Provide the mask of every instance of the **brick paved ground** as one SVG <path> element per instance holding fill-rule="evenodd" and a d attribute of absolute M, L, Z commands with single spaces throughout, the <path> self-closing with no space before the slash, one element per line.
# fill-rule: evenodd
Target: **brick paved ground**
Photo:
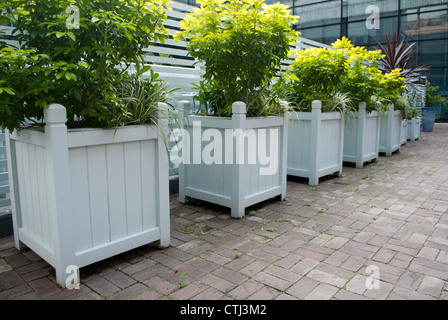
<path fill-rule="evenodd" d="M 314 189 L 297 179 L 289 179 L 287 200 L 282 202 L 269 201 L 248 210 L 245 218 L 238 220 L 230 218 L 228 210 L 196 202 L 185 205 L 178 204 L 176 194 L 171 200 L 172 245 L 169 249 L 161 250 L 146 246 L 81 269 L 81 285 L 79 290 L 62 289 L 55 283 L 54 270 L 30 250 L 18 251 L 13 246 L 12 237 L 0 239 L 0 299 L 258 299 L 448 299 L 448 124 L 437 124 L 433 133 L 422 133 L 420 141 L 408 142 L 399 154 L 394 154 L 391 158 L 381 157 L 379 162 L 367 165 L 364 169 L 344 167 L 344 177 L 327 179 Z M 366 279 L 380 277 L 371 288 L 367 289 Z"/>

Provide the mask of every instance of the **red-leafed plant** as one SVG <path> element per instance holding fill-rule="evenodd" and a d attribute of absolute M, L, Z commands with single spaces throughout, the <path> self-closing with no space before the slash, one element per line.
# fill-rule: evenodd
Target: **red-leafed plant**
<path fill-rule="evenodd" d="M 415 65 L 414 60 L 417 48 L 417 43 L 413 43 L 409 44 L 409 36 L 401 40 L 397 32 L 394 32 L 393 37 L 386 35 L 386 48 L 377 41 L 377 43 L 379 48 L 385 57 L 378 62 L 378 67 L 385 73 L 389 73 L 395 69 L 401 69 L 401 76 L 406 79 L 406 86 L 411 86 L 419 84 L 422 84 L 420 79 L 422 75 L 422 72 L 429 70 L 430 67 L 423 65 Z"/>

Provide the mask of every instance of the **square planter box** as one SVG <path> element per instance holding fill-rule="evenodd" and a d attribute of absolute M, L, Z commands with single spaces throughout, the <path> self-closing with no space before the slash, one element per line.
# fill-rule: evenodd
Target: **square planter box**
<path fill-rule="evenodd" d="M 182 160 L 179 166 L 179 201 L 185 203 L 187 197 L 198 199 L 230 208 L 232 217 L 241 219 L 245 214 L 245 208 L 274 197 L 279 197 L 283 200 L 286 196 L 286 167 L 288 128 L 288 120 L 287 116 L 251 118 L 246 118 L 246 105 L 241 102 L 235 102 L 232 109 L 234 115 L 230 118 L 207 116 L 186 115 L 186 122 L 188 130 L 182 139 Z"/>
<path fill-rule="evenodd" d="M 20 249 L 22 243 L 34 251 L 55 268 L 57 282 L 64 287 L 72 265 L 77 269 L 146 244 L 155 242 L 162 247 L 170 246 L 170 230 L 168 176 L 169 164 L 166 148 L 159 130 L 167 130 L 167 119 L 161 120 L 158 126 L 133 126 L 109 129 L 86 129 L 66 130 L 66 111 L 63 106 L 53 104 L 44 110 L 45 129 L 40 131 L 28 129 L 8 134 L 9 168 L 11 175 L 11 189 L 15 244 Z"/>
<path fill-rule="evenodd" d="M 403 119 L 402 122 L 400 138 L 401 138 L 401 145 L 403 145 L 407 143 L 407 137 L 408 125 L 408 121 L 407 119 Z"/>
<path fill-rule="evenodd" d="M 355 163 L 356 168 L 362 168 L 365 162 L 378 160 L 379 152 L 380 128 L 381 122 L 379 113 L 376 111 L 369 113 L 366 112 L 366 103 L 362 101 L 359 105 L 358 112 L 355 112 L 353 118 L 347 119 L 345 122 L 344 139 L 344 151 L 343 162 Z"/>
<path fill-rule="evenodd" d="M 407 138 L 408 140 L 413 141 L 418 140 L 420 136 L 421 120 L 421 118 L 417 117 L 408 121 L 408 125 Z"/>
<path fill-rule="evenodd" d="M 393 152 L 398 151 L 400 148 L 402 143 L 401 139 L 402 125 L 402 118 L 401 111 L 397 110 L 394 110 L 393 105 L 385 115 L 381 117 L 380 139 L 379 152 L 384 154 L 387 156 L 391 156 Z"/>
<path fill-rule="evenodd" d="M 339 112 L 321 113 L 322 102 L 318 101 L 313 101 L 311 112 L 289 112 L 287 173 L 290 175 L 309 179 L 309 185 L 316 186 L 319 182 L 319 178 L 336 173 L 342 175 L 343 161 L 344 125 L 342 116 Z"/>

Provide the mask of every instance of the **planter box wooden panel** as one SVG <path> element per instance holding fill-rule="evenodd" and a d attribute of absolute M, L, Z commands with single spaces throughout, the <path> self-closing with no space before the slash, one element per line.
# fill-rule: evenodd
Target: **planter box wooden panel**
<path fill-rule="evenodd" d="M 362 168 L 365 162 L 377 160 L 379 155 L 380 125 L 380 117 L 377 111 L 366 113 L 366 104 L 363 102 L 359 104 L 359 111 L 354 113 L 354 116 L 345 122 L 344 139 L 344 147 L 343 162 L 355 163 L 357 168 Z"/>
<path fill-rule="evenodd" d="M 245 118 L 245 103 L 234 103 L 232 119 L 206 116 L 187 116 L 189 147 L 184 144 L 184 148 L 189 148 L 190 154 L 188 161 L 183 161 L 179 166 L 179 200 L 184 203 L 187 197 L 195 198 L 231 208 L 231 216 L 235 218 L 243 217 L 245 213 L 245 208 L 273 197 L 280 196 L 283 200 L 286 196 L 286 187 L 287 117 Z M 236 138 L 229 138 L 237 131 L 248 134 L 244 141 L 244 158 L 237 157 L 237 147 Z M 260 162 L 259 154 L 260 146 L 266 142 L 266 152 L 261 153 L 276 158 L 277 164 L 272 163 L 268 164 Z M 209 152 L 211 143 L 215 137 L 220 137 L 222 144 L 213 148 L 214 152 Z M 206 160 L 201 156 L 205 154 L 217 156 L 212 161 Z M 271 164 L 275 172 L 266 174 L 262 172 Z M 204 138 L 208 133 L 212 133 L 214 138 Z M 232 148 L 226 146 L 228 141 L 232 141 Z M 225 152 L 232 149 L 233 156 Z"/>
<path fill-rule="evenodd" d="M 170 241 L 168 173 L 169 164 L 165 145 L 156 126 L 135 126 L 113 129 L 90 129 L 68 130 L 65 125 L 65 108 L 59 105 L 51 105 L 46 111 L 45 117 L 46 121 L 45 131 L 25 130 L 9 134 L 8 145 L 11 157 L 10 171 L 13 176 L 13 212 L 16 247 L 23 243 L 42 257 L 56 269 L 57 282 L 65 286 L 66 266 L 73 265 L 79 268 L 87 265 L 155 241 L 162 247 L 168 246 Z M 167 130 L 167 120 L 161 120 L 158 127 Z"/>
<path fill-rule="evenodd" d="M 290 175 L 307 178 L 309 179 L 309 184 L 314 186 L 318 184 L 321 177 L 335 173 L 342 174 L 343 158 L 344 125 L 340 113 L 321 113 L 321 101 L 313 102 L 312 112 L 289 112 L 288 165 L 287 173 Z"/>
<path fill-rule="evenodd" d="M 393 152 L 398 151 L 400 148 L 402 143 L 401 139 L 402 125 L 402 118 L 401 111 L 396 110 L 392 107 L 384 116 L 381 116 L 381 127 L 379 152 L 383 153 L 387 156 L 391 156 Z"/>
<path fill-rule="evenodd" d="M 408 126 L 407 139 L 411 141 L 413 141 L 418 140 L 420 136 L 421 126 L 421 118 L 417 117 L 408 121 Z"/>
<path fill-rule="evenodd" d="M 407 137 L 408 125 L 408 121 L 407 119 L 403 119 L 402 121 L 400 137 L 401 143 L 401 145 L 403 145 L 407 143 Z"/>

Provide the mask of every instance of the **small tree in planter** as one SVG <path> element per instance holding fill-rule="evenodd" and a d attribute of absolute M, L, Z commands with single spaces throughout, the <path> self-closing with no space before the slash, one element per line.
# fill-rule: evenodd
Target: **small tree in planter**
<path fill-rule="evenodd" d="M 14 33 L 22 45 L 22 49 L 16 50 L 2 46 L 0 53 L 0 80 L 2 84 L 0 108 L 1 127 L 9 129 L 8 147 L 14 215 L 15 241 L 18 249 L 23 242 L 55 267 L 57 281 L 62 285 L 67 285 L 66 279 L 74 271 L 67 266 L 81 267 L 151 242 L 158 242 L 161 247 L 168 246 L 170 239 L 168 173 L 169 164 L 163 136 L 167 131 L 168 106 L 163 103 L 167 98 L 163 84 L 158 82 L 154 73 L 150 81 L 140 80 L 140 74 L 150 69 L 143 66 L 143 49 L 152 41 L 162 40 L 167 36 L 162 23 L 165 18 L 166 1 L 79 0 L 76 8 L 80 14 L 79 24 L 70 29 L 70 13 L 66 13 L 73 1 L 38 0 L 34 1 L 11 0 L 9 5 L 16 10 L 2 17 L 15 26 Z M 137 74 L 132 74 L 126 69 L 132 65 L 136 66 Z"/>
<path fill-rule="evenodd" d="M 355 163 L 357 168 L 361 168 L 365 162 L 378 159 L 380 140 L 380 114 L 386 111 L 396 100 L 400 95 L 404 88 L 404 79 L 402 78 L 398 69 L 393 69 L 389 73 L 383 74 L 376 63 L 383 57 L 380 51 L 369 51 L 362 47 L 357 47 L 351 44 L 348 39 L 344 38 L 337 41 L 333 44 L 335 48 L 344 52 L 350 57 L 350 62 L 347 66 L 347 70 L 343 77 L 341 85 L 343 92 L 348 92 L 352 98 L 359 107 L 352 120 L 346 124 L 344 143 L 344 161 Z"/>
<path fill-rule="evenodd" d="M 332 44 L 335 49 L 308 49 L 297 53 L 297 57 L 285 75 L 286 87 L 283 91 L 288 101 L 292 102 L 298 112 L 310 111 L 311 105 L 318 106 L 312 101 L 317 100 L 322 101 L 322 110 L 325 114 L 320 114 L 319 107 L 312 111 L 313 115 L 298 113 L 291 116 L 290 125 L 290 143 L 288 163 L 289 174 L 310 178 L 310 183 L 315 184 L 321 176 L 333 173 L 341 174 L 343 161 L 356 162 L 359 167 L 366 161 L 378 158 L 379 124 L 379 112 L 385 109 L 386 102 L 390 103 L 392 96 L 400 85 L 399 77 L 396 70 L 384 76 L 376 65 L 376 61 L 382 57 L 378 51 L 368 51 L 364 48 L 353 46 L 346 37 Z M 306 139 L 301 139 L 299 133 L 304 130 L 313 132 L 303 135 Z M 365 135 L 367 122 L 369 132 L 374 134 Z M 292 132 L 297 125 L 296 133 Z M 366 155 L 363 151 L 370 151 Z"/>
<path fill-rule="evenodd" d="M 341 175 L 343 163 L 344 117 L 348 116 L 354 109 L 354 105 L 349 95 L 340 91 L 340 86 L 349 58 L 345 53 L 339 50 L 319 48 L 313 48 L 296 52 L 297 56 L 275 87 L 280 93 L 291 105 L 295 110 L 289 113 L 288 164 L 288 174 L 309 179 L 309 185 L 317 185 L 320 177 L 335 173 Z"/>
<path fill-rule="evenodd" d="M 287 127 L 280 102 L 271 95 L 268 89 L 272 79 L 280 69 L 280 63 L 288 57 L 290 45 L 296 41 L 297 33 L 291 29 L 291 24 L 296 23 L 296 17 L 289 15 L 289 7 L 279 4 L 267 5 L 261 0 L 236 0 L 227 2 L 218 0 L 199 1 L 201 8 L 186 16 L 181 23 L 182 31 L 175 35 L 176 39 L 189 41 L 187 47 L 190 55 L 205 63 L 204 83 L 202 87 L 207 89 L 200 93 L 208 107 L 206 117 L 190 116 L 189 123 L 193 125 L 191 133 L 202 136 L 208 129 L 223 137 L 230 132 L 256 138 L 250 138 L 245 149 L 244 138 L 236 139 L 238 154 L 236 158 L 232 155 L 233 146 L 226 150 L 220 146 L 212 147 L 215 156 L 222 155 L 226 159 L 215 159 L 211 161 L 194 161 L 194 165 L 183 162 L 180 166 L 180 201 L 184 203 L 186 195 L 230 207 L 233 217 L 242 217 L 246 207 L 275 196 L 286 197 L 286 167 L 282 160 L 286 160 L 286 139 Z M 269 150 L 271 156 L 280 161 L 275 171 L 268 175 L 260 174 L 261 164 L 258 158 L 253 163 L 247 159 L 248 153 L 252 156 L 257 146 L 259 150 Z M 201 157 L 202 150 L 209 150 L 198 143 L 198 148 L 194 148 L 194 139 L 199 137 L 192 137 L 192 157 Z M 265 139 L 267 130 L 270 134 L 269 144 Z M 226 143 L 232 143 L 233 137 L 227 136 Z"/>

